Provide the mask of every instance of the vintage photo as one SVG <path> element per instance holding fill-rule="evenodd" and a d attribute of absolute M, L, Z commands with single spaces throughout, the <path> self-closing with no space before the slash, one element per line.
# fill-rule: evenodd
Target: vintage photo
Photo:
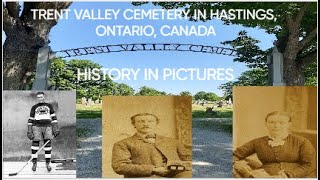
<path fill-rule="evenodd" d="M 293 87 L 233 87 L 234 106 L 233 129 L 233 146 L 234 150 L 233 155 L 233 173 L 234 177 L 277 178 L 317 178 L 317 155 L 316 151 L 317 147 L 317 87 Z"/>
<path fill-rule="evenodd" d="M 4 127 L 3 136 L 3 145 L 4 174 L 9 177 L 28 178 L 63 178 L 70 177 L 75 178 L 76 172 L 76 124 L 75 101 L 75 91 L 4 91 L 3 123 Z"/>
<path fill-rule="evenodd" d="M 106 96 L 102 98 L 103 104 L 103 128 L 102 133 L 103 137 L 102 144 L 102 177 L 106 178 L 121 177 L 129 178 L 140 177 L 150 177 L 157 178 L 161 177 L 192 178 L 192 133 L 191 102 L 192 100 L 190 96 L 128 96 Z"/>

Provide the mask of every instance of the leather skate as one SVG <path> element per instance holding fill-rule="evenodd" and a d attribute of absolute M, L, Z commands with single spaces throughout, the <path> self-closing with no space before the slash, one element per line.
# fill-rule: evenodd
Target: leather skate
<path fill-rule="evenodd" d="M 46 167 L 49 172 L 52 170 L 52 169 L 49 163 L 46 163 Z"/>
<path fill-rule="evenodd" d="M 36 171 L 37 166 L 37 162 L 33 162 L 32 171 Z"/>

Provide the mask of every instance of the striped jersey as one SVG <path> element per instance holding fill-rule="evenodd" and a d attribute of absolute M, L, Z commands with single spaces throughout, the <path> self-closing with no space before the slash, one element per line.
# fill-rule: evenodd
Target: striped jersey
<path fill-rule="evenodd" d="M 31 108 L 30 115 L 28 122 L 28 125 L 39 126 L 51 126 L 52 123 L 57 123 L 57 118 L 55 114 L 55 112 L 51 104 L 47 103 L 38 103 Z"/>

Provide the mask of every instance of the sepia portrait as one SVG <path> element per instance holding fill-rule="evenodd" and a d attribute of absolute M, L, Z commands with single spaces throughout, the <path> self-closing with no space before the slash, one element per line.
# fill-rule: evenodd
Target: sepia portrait
<path fill-rule="evenodd" d="M 276 178 L 315 178 L 317 169 L 317 159 L 316 155 L 317 143 L 317 92 L 316 87 L 233 87 L 234 106 L 233 127 L 233 173 L 234 177 Z"/>
<path fill-rule="evenodd" d="M 106 178 L 123 177 L 127 178 L 144 177 L 161 178 L 159 177 L 192 178 L 192 131 L 191 102 L 191 96 L 106 96 L 102 98 L 103 103 L 102 140 L 102 177 Z"/>

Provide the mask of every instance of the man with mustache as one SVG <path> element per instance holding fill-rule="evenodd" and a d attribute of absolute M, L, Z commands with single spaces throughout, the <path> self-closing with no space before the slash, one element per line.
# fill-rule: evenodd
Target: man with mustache
<path fill-rule="evenodd" d="M 177 177 L 192 177 L 191 163 L 192 159 L 192 151 L 185 149 L 183 145 L 179 143 L 176 139 L 161 136 L 155 133 L 156 128 L 159 123 L 159 119 L 156 115 L 148 113 L 140 113 L 131 117 L 131 122 L 138 132 L 130 137 L 115 143 L 112 152 L 112 167 L 116 173 L 122 175 L 126 178 L 131 177 Z"/>

